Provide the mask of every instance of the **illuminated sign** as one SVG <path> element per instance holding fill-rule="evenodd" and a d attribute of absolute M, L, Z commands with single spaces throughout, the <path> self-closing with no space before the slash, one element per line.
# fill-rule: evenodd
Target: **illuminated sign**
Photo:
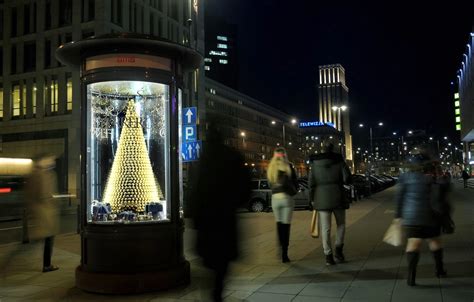
<path fill-rule="evenodd" d="M 119 54 L 111 54 L 94 56 L 86 59 L 85 70 L 90 70 L 99 68 L 122 67 L 134 67 L 149 68 L 160 69 L 164 70 L 171 71 L 171 59 L 162 57 L 146 55 L 138 54 L 134 54 L 123 53 Z"/>
<path fill-rule="evenodd" d="M 334 128 L 335 128 L 335 125 L 332 123 L 316 121 L 312 121 L 308 122 L 300 122 L 299 125 L 300 128 L 317 127 L 326 126 L 330 126 Z"/>

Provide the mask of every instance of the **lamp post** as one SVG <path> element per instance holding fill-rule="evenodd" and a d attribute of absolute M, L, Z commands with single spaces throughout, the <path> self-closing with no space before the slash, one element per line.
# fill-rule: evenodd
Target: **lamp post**
<path fill-rule="evenodd" d="M 369 126 L 369 134 L 370 148 L 370 152 L 373 156 L 373 127 L 371 126 Z M 364 128 L 365 126 L 366 125 L 362 124 L 363 123 L 359 124 L 359 128 Z M 378 125 L 380 127 L 381 127 L 385 124 L 383 122 L 379 122 Z"/>
<path fill-rule="evenodd" d="M 246 133 L 242 131 L 240 134 L 242 138 L 242 144 L 245 149 L 245 139 Z"/>
<path fill-rule="evenodd" d="M 348 107 L 344 105 L 340 106 L 333 106 L 332 109 L 333 111 L 337 111 L 337 115 L 336 120 L 337 118 L 336 126 L 337 130 L 341 131 L 342 129 L 341 111 L 341 110 L 344 111 L 348 109 Z"/>
<path fill-rule="evenodd" d="M 286 130 L 285 123 L 283 120 L 282 125 L 282 132 L 283 146 L 286 147 Z M 295 125 L 297 122 L 298 121 L 294 118 L 290 121 L 292 125 Z M 277 122 L 274 120 L 272 120 L 271 123 L 273 125 L 275 125 Z"/>

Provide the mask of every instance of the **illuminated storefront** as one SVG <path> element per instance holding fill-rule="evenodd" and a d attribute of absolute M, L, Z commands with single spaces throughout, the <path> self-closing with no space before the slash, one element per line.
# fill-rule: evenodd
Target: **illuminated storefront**
<path fill-rule="evenodd" d="M 89 291 L 103 293 L 135 293 L 168 288 L 189 282 L 190 267 L 183 254 L 183 238 L 184 224 L 182 215 L 183 191 L 180 175 L 182 164 L 180 153 L 181 139 L 181 111 L 183 76 L 200 65 L 201 57 L 194 50 L 180 45 L 143 36 L 121 34 L 88 39 L 61 46 L 57 52 L 58 59 L 65 64 L 81 67 L 82 98 L 81 125 L 81 263 L 76 272 L 76 287 Z"/>

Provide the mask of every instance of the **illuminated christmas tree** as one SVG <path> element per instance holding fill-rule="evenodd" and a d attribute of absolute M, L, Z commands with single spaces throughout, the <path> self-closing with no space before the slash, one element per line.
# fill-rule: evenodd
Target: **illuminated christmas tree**
<path fill-rule="evenodd" d="M 113 212 L 126 211 L 132 211 L 137 212 L 144 211 L 145 205 L 150 202 L 158 202 L 163 196 L 161 189 L 155 178 L 148 153 L 139 116 L 137 115 L 134 102 L 131 99 L 128 104 L 125 119 L 119 141 L 117 150 L 107 182 L 103 196 L 103 202 L 110 203 Z"/>

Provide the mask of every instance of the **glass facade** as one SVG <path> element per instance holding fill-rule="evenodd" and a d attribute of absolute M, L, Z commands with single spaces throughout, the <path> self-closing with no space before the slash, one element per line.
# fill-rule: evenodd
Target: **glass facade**
<path fill-rule="evenodd" d="M 170 170 L 169 97 L 169 86 L 164 84 L 138 81 L 109 81 L 87 84 L 87 195 L 88 211 L 87 219 L 89 223 L 103 224 L 126 223 L 155 223 L 170 221 Z"/>

